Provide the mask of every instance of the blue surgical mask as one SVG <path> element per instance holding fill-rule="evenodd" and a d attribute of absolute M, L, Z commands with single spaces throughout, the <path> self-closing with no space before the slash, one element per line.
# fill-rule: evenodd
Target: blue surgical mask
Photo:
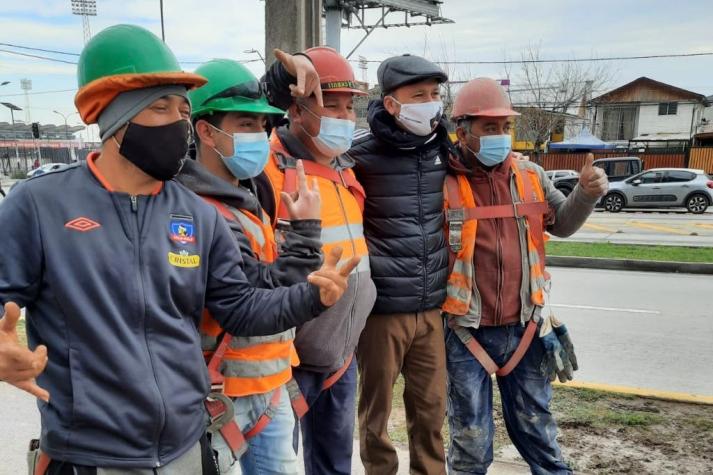
<path fill-rule="evenodd" d="M 221 157 L 228 170 L 239 180 L 244 180 L 256 177 L 262 172 L 268 160 L 270 147 L 268 137 L 266 132 L 257 132 L 255 133 L 233 133 L 233 154 L 229 156 L 224 155 L 216 149 L 214 149 Z M 232 135 L 216 127 L 213 128 L 226 135 L 230 136 Z"/>
<path fill-rule="evenodd" d="M 333 157 L 341 155 L 351 148 L 355 126 L 355 122 L 345 119 L 340 119 L 322 116 L 319 116 L 308 108 L 303 106 L 302 108 L 310 113 L 314 116 L 320 118 L 320 129 L 319 133 L 316 137 L 312 137 L 313 143 L 320 152 L 327 156 Z"/>
<path fill-rule="evenodd" d="M 480 145 L 480 149 L 478 153 L 467 147 L 485 167 L 493 167 L 503 162 L 510 154 L 512 147 L 512 137 L 507 133 L 502 135 L 488 135 L 479 137 Z"/>

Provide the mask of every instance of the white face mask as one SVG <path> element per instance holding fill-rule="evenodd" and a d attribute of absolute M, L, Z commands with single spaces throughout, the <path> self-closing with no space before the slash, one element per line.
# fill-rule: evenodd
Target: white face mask
<path fill-rule="evenodd" d="M 400 105 L 400 111 L 395 118 L 398 123 L 404 128 L 410 132 L 418 136 L 426 136 L 433 132 L 437 126 L 443 113 L 443 104 L 441 100 L 431 102 L 402 104 L 397 100 L 391 96 L 394 101 Z"/>

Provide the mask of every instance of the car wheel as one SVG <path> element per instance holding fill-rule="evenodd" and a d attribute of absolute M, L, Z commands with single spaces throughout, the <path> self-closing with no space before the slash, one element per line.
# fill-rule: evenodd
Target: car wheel
<path fill-rule="evenodd" d="M 707 209 L 709 205 L 708 198 L 701 194 L 694 194 L 689 197 L 686 202 L 686 207 L 688 211 L 695 214 L 699 214 L 704 213 Z"/>
<path fill-rule="evenodd" d="M 624 199 L 620 194 L 616 193 L 611 193 L 606 195 L 604 199 L 604 206 L 605 210 L 611 212 L 616 213 L 621 211 L 624 205 Z"/>
<path fill-rule="evenodd" d="M 571 188 L 564 186 L 562 187 L 557 187 L 558 190 L 562 192 L 565 197 L 569 196 L 570 193 L 571 195 L 572 190 Z"/>

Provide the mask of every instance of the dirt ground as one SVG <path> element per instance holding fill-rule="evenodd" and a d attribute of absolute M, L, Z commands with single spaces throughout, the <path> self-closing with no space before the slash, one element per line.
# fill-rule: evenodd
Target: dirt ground
<path fill-rule="evenodd" d="M 558 422 L 560 432 L 559 440 L 566 462 L 578 473 L 607 474 L 713 474 L 713 406 L 662 401 L 582 389 L 556 387 L 551 408 Z M 515 448 L 509 441 L 502 418 L 498 393 L 495 389 L 496 458 L 500 460 L 523 462 Z M 402 387 L 395 389 L 394 407 L 390 424 L 390 433 L 395 443 L 403 448 L 407 448 L 405 416 L 401 397 Z M 444 437 L 448 440 L 447 426 L 444 426 Z"/>

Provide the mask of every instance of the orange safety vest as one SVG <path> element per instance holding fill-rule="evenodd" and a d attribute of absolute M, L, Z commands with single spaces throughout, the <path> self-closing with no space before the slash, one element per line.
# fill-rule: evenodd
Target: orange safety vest
<path fill-rule="evenodd" d="M 212 384 L 223 384 L 223 392 L 230 397 L 238 397 L 266 393 L 283 385 L 292 379 L 292 366 L 299 366 L 299 359 L 293 344 L 295 330 L 291 329 L 274 335 L 255 337 L 242 337 L 225 335 L 219 345 L 219 338 L 225 332 L 205 309 L 200 326 L 202 349 L 208 363 Z M 277 252 L 274 234 L 269 218 L 261 209 L 259 217 L 245 210 L 232 207 L 212 198 L 203 196 L 203 199 L 213 205 L 226 220 L 238 222 L 249 241 L 253 251 L 261 262 L 270 263 L 276 259 Z"/>
<path fill-rule="evenodd" d="M 535 305 L 544 306 L 545 272 L 545 252 L 544 217 L 548 210 L 543 189 L 536 171 L 528 168 L 522 171 L 517 161 L 513 160 L 512 169 L 520 202 L 507 205 L 476 207 L 471 187 L 467 177 L 463 175 L 448 176 L 445 183 L 446 209 L 446 220 L 448 228 L 448 237 L 451 254 L 452 266 L 447 285 L 447 297 L 442 307 L 443 311 L 455 317 L 472 314 L 476 311 L 471 306 L 473 302 L 474 270 L 474 258 L 478 220 L 507 217 L 524 218 L 527 238 L 531 301 Z"/>
<path fill-rule="evenodd" d="M 509 217 L 524 219 L 527 238 L 531 301 L 534 305 L 544 306 L 545 275 L 544 218 L 549 209 L 536 171 L 528 168 L 524 177 L 518 161 L 513 160 L 511 166 L 515 179 L 519 200 L 513 204 L 476 207 L 471 187 L 466 175 L 447 176 L 445 184 L 446 208 L 446 218 L 452 265 L 447 285 L 447 297 L 442 308 L 449 316 L 448 324 L 464 345 L 489 374 L 504 377 L 512 372 L 527 352 L 537 330 L 537 323 L 534 319 L 530 320 L 518 346 L 504 366 L 500 367 L 496 364 L 467 328 L 459 324 L 459 317 L 476 314 L 477 309 L 473 308 L 474 264 L 478 220 Z"/>
<path fill-rule="evenodd" d="M 339 245 L 343 250 L 341 262 L 345 262 L 354 256 L 363 257 L 369 256 L 363 230 L 363 219 L 364 191 L 350 169 L 334 169 L 306 159 L 303 162 L 308 183 L 312 183 L 311 177 L 316 179 L 321 199 L 321 214 L 322 228 L 321 232 L 322 250 L 326 254 Z M 273 133 L 270 140 L 271 150 L 270 157 L 264 171 L 270 182 L 278 212 L 274 224 L 277 225 L 277 221 L 289 219 L 284 205 L 281 201 L 281 191 L 292 192 L 296 190 L 296 158 L 290 156 L 281 142 L 277 133 Z M 370 270 L 368 257 L 361 259 L 356 272 Z"/>

